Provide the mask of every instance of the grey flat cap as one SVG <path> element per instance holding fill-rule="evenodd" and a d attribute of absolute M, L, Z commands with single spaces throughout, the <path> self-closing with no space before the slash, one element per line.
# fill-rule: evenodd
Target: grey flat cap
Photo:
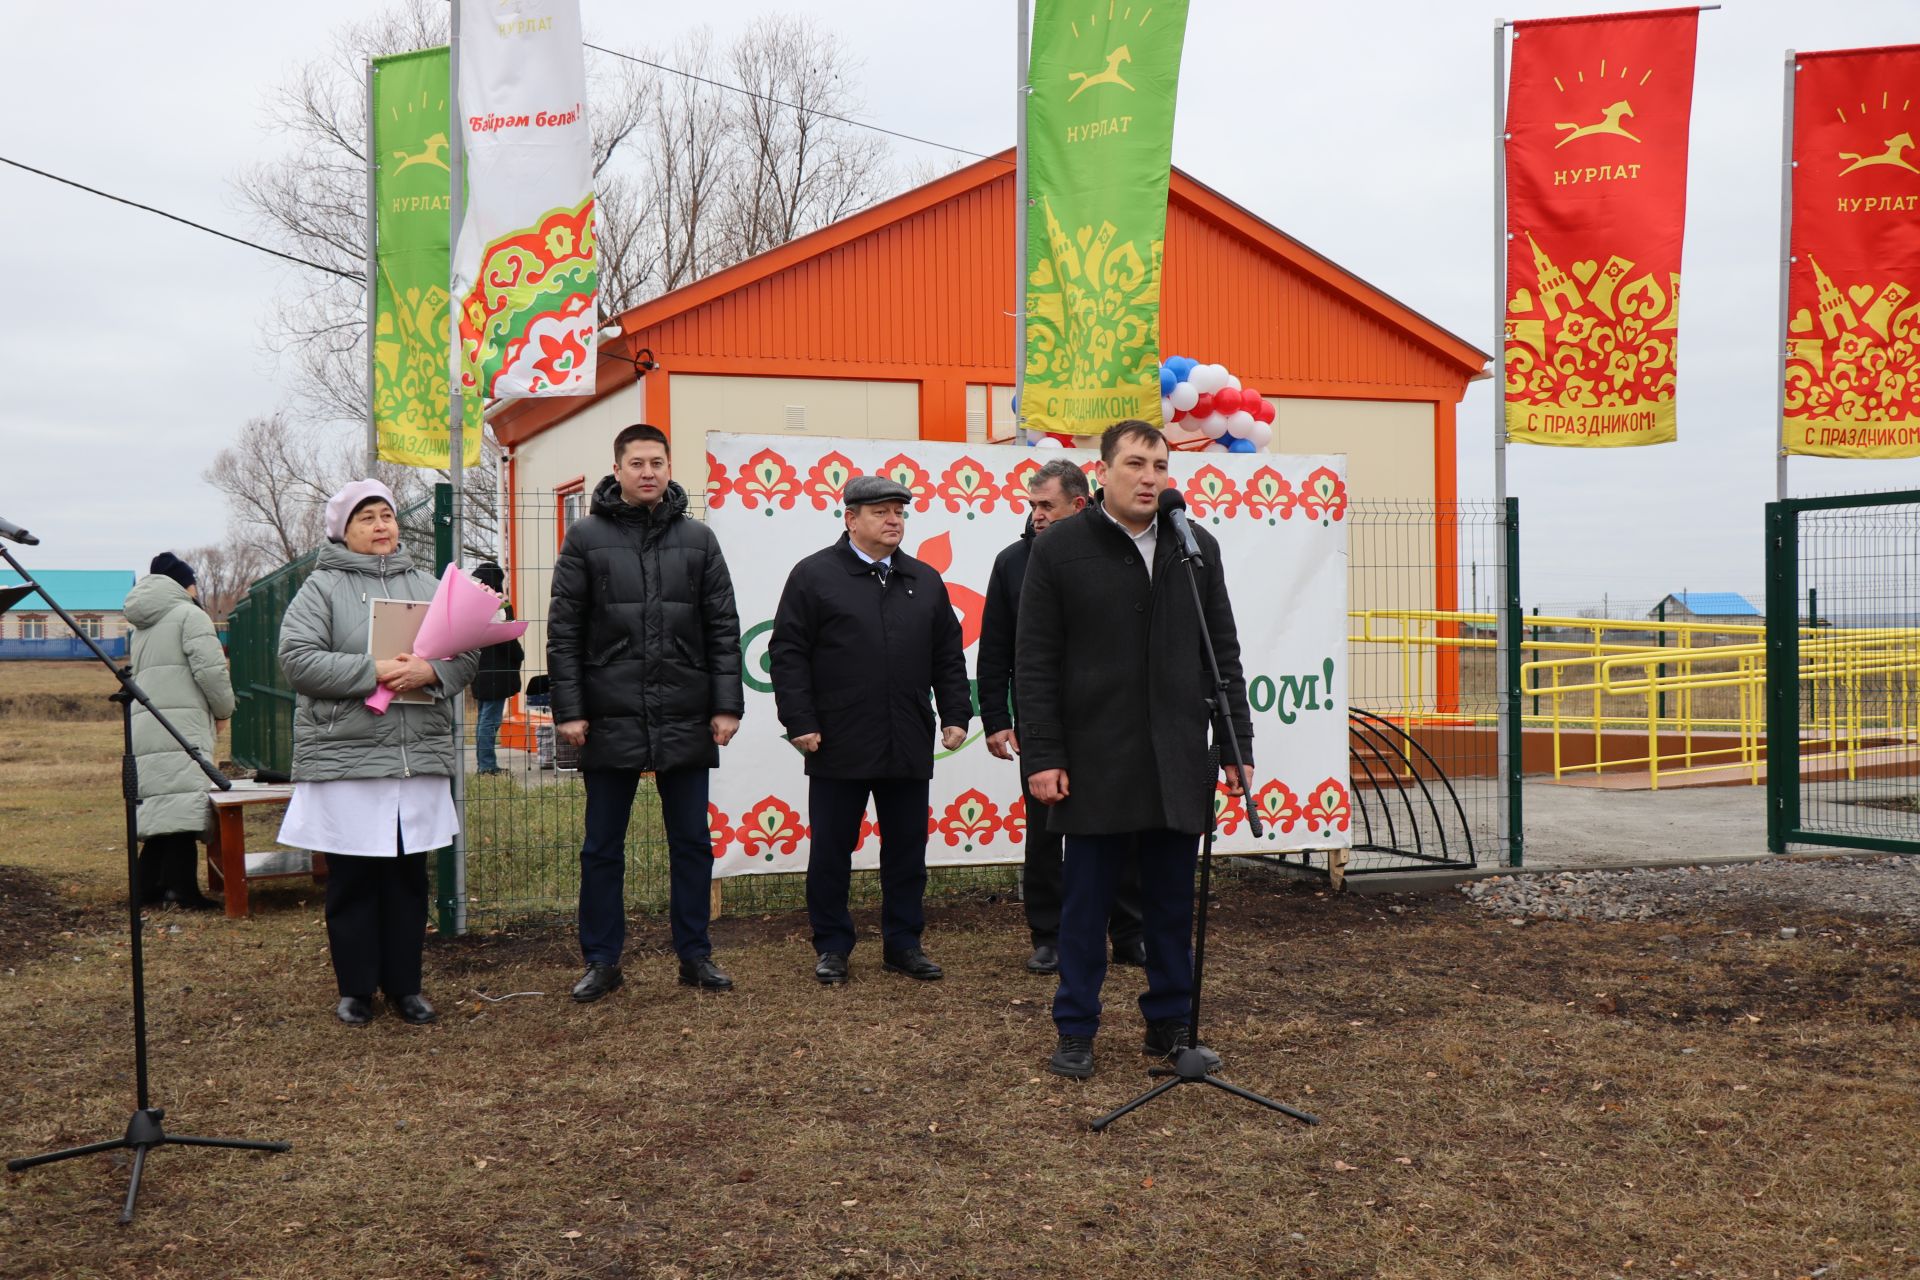
<path fill-rule="evenodd" d="M 864 505 L 896 502 L 907 504 L 913 501 L 913 493 L 904 486 L 893 480 L 883 476 L 866 475 L 854 478 L 846 485 L 843 496 L 843 505 L 849 508 Z"/>

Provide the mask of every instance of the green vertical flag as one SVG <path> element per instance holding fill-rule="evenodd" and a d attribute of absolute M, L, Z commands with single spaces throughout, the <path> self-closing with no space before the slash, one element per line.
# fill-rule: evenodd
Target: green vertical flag
<path fill-rule="evenodd" d="M 1159 426 L 1159 303 L 1172 128 L 1188 0 L 1101 0 L 1093 6 L 1059 0 L 1036 0 L 1027 105 L 1028 223 L 1025 360 L 1021 413 L 1030 430 L 1094 435 L 1121 418 L 1138 418 Z"/>
<path fill-rule="evenodd" d="M 450 282 L 449 53 L 441 47 L 374 59 L 371 156 L 377 227 L 373 328 L 372 409 L 380 459 L 411 466 L 445 468 L 450 464 Z M 466 398 L 462 465 L 472 467 L 480 461 L 482 400 Z"/>

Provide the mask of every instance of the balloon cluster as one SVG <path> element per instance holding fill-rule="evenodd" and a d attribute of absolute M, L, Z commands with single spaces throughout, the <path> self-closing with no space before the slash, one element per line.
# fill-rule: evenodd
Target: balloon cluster
<path fill-rule="evenodd" d="M 1162 361 L 1160 374 L 1163 420 L 1169 427 L 1176 424 L 1204 434 L 1211 442 L 1204 447 L 1207 452 L 1257 453 L 1266 447 L 1272 439 L 1276 408 L 1256 390 L 1244 387 L 1223 365 L 1200 363 L 1188 357 L 1172 356 Z"/>
<path fill-rule="evenodd" d="M 1066 433 L 1048 433 L 1029 429 L 1026 442 L 1027 447 L 1051 449 L 1058 448 L 1080 448 L 1085 443 Z M 1018 422 L 1019 398 L 1016 394 L 1011 400 L 1011 410 Z"/>

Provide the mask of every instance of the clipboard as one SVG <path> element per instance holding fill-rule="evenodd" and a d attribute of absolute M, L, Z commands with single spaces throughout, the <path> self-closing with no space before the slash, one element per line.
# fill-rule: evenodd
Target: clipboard
<path fill-rule="evenodd" d="M 380 598 L 370 600 L 371 611 L 368 652 L 376 661 L 388 660 L 411 651 L 431 602 Z M 431 705 L 435 698 L 429 689 L 422 689 L 394 694 L 394 702 L 418 705 Z"/>

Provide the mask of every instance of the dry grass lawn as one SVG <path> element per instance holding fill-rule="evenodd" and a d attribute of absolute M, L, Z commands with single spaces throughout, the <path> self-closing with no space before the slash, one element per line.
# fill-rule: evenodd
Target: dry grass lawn
<path fill-rule="evenodd" d="M 1920 1275 L 1920 1185 L 1910 1164 L 1920 1132 L 1920 935 L 1881 922 L 1798 915 L 1792 942 L 1764 915 L 1704 917 L 1679 925 L 1503 924 L 1456 900 L 1331 897 L 1252 873 L 1219 880 L 1206 1024 L 1232 1079 L 1320 1113 L 1311 1130 L 1206 1089 L 1186 1088 L 1094 1136 L 1085 1121 L 1142 1087 L 1134 970 L 1114 975 L 1098 1076 L 1084 1086 L 1046 1076 L 1049 984 L 1020 970 L 1025 941 L 1017 905 L 978 897 L 935 908 L 927 942 L 950 976 L 927 986 L 880 973 L 871 910 L 848 988 L 817 988 L 799 915 L 725 919 L 714 938 L 740 989 L 719 997 L 674 986 L 663 921 L 639 920 L 626 990 L 591 1008 L 567 1001 L 576 955 L 566 928 L 534 927 L 430 945 L 427 988 L 444 1013 L 435 1027 L 336 1025 L 317 899 L 285 888 L 247 922 L 156 911 L 147 925 L 155 1098 L 181 1132 L 291 1140 L 287 1156 L 165 1149 L 151 1159 L 137 1223 L 114 1226 L 126 1163 L 105 1155 L 0 1177 L 0 1274 L 9 1277 L 1008 1277 L 1268 1276 L 1353 1277 L 1888 1277 Z M 133 1102 L 112 735 L 0 719 L 0 1154 L 17 1155 L 117 1134 Z"/>

